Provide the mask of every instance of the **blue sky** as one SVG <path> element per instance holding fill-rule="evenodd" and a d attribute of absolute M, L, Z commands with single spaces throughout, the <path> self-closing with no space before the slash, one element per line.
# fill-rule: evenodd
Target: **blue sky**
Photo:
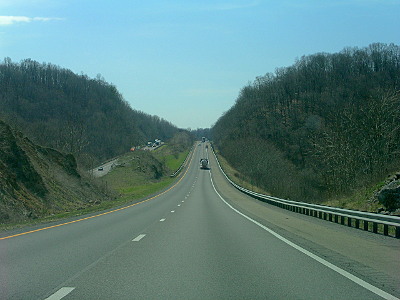
<path fill-rule="evenodd" d="M 400 0 L 333 0 L 227 1 L 215 0 L 211 1 L 109 0 L 0 0 L 0 58 L 9 57 L 16 63 L 25 58 L 54 64 L 91 77 L 101 74 L 106 81 L 114 84 L 133 108 L 161 117 L 182 128 L 210 127 L 226 111 L 234 104 L 240 90 L 256 77 L 293 64 L 296 58 L 319 52 L 339 52 L 345 47 L 364 47 L 375 42 L 400 44 Z"/>

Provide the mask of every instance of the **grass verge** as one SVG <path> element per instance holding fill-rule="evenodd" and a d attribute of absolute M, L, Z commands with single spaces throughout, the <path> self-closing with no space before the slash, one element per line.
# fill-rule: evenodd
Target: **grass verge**
<path fill-rule="evenodd" d="M 347 209 L 364 211 L 371 212 L 376 212 L 384 206 L 375 200 L 373 194 L 379 190 L 385 185 L 385 180 L 376 184 L 364 187 L 359 188 L 353 191 L 347 195 L 330 199 L 323 202 L 321 204 L 335 207 Z"/>
<path fill-rule="evenodd" d="M 165 163 L 168 169 L 169 168 L 173 172 L 179 169 L 179 168 L 182 164 L 186 158 L 189 153 L 189 150 L 185 150 L 187 151 L 182 152 L 177 155 L 169 155 L 165 157 Z"/>

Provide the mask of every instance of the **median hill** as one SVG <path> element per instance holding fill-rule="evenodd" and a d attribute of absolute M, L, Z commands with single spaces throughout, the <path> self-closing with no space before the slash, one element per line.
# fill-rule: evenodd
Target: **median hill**
<path fill-rule="evenodd" d="M 14 130 L 4 122 L 0 120 L 0 223 L 14 223 L 72 210 L 80 209 L 91 206 L 108 199 L 106 195 L 79 173 L 74 156 L 70 154 L 63 154 L 56 150 L 39 146 L 33 143 L 20 132 Z"/>

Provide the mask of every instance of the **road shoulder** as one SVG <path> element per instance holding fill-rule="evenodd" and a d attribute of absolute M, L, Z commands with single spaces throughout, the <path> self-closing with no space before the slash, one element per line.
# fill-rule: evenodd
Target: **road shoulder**
<path fill-rule="evenodd" d="M 219 169 L 214 156 L 210 154 L 211 169 L 213 180 L 218 191 L 231 205 L 257 221 L 308 250 L 371 283 L 380 288 L 384 288 L 389 292 L 400 296 L 400 259 L 400 244 L 398 240 L 393 238 L 377 235 L 307 216 L 284 210 L 247 196 L 236 189 L 229 183 Z"/>

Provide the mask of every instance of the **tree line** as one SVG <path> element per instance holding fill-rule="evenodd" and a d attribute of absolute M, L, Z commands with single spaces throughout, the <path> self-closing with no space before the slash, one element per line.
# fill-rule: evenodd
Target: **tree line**
<path fill-rule="evenodd" d="M 171 138 L 179 130 L 173 124 L 157 116 L 153 116 L 134 109 L 125 101 L 114 85 L 108 83 L 99 75 L 93 79 L 84 74 L 78 75 L 69 70 L 52 64 L 42 63 L 29 59 L 16 63 L 6 57 L 0 65 L 0 118 L 12 125 L 20 130 L 36 143 L 74 154 L 83 161 L 100 161 L 120 154 L 127 151 L 134 145 L 144 144 L 148 140 L 153 140 L 157 138 L 164 140 Z"/>
<path fill-rule="evenodd" d="M 345 193 L 353 189 L 373 182 L 400 167 L 400 47 L 393 44 L 374 43 L 364 48 L 346 48 L 340 52 L 332 54 L 322 53 L 300 57 L 291 67 L 278 68 L 276 72 L 257 77 L 255 81 L 242 89 L 235 103 L 216 123 L 212 129 L 213 140 L 227 160 L 253 183 L 278 196 L 305 201 L 318 201 L 321 196 L 328 197 Z"/>

